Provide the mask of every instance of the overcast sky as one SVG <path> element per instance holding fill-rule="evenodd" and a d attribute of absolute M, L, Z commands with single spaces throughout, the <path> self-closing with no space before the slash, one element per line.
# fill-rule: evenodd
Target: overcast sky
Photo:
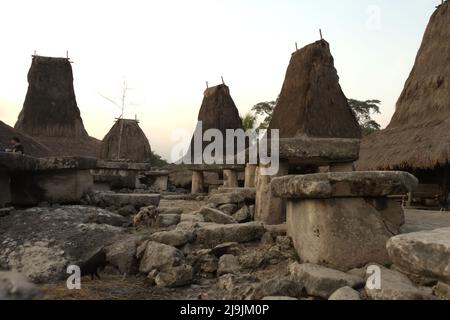
<path fill-rule="evenodd" d="M 34 49 L 40 55 L 65 56 L 68 49 L 73 65 L 77 100 L 87 130 L 94 137 L 102 139 L 121 112 L 99 94 L 119 99 L 124 78 L 133 89 L 128 95 L 132 103 L 127 109 L 126 116 L 133 118 L 137 114 L 154 150 L 168 159 L 173 144 L 174 132 L 193 132 L 207 80 L 212 85 L 219 84 L 223 75 L 241 114 L 245 114 L 255 103 L 275 99 L 280 91 L 290 57 L 295 48 L 295 41 L 300 47 L 319 39 L 319 27 L 330 44 L 343 89 L 348 98 L 382 100 L 382 115 L 375 117 L 383 126 L 387 125 L 395 109 L 395 104 L 412 67 L 428 20 L 439 0 L 339 0 L 165 0 L 161 1 L 113 0 L 73 1 L 65 0 L 16 0 L 0 2 L 0 32 L 2 42 L 0 54 L 0 120 L 14 126 L 23 103 L 27 88 L 27 74 Z"/>

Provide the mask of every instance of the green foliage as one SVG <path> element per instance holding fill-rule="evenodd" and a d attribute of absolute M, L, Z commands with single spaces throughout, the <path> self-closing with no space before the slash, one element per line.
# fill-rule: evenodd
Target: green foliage
<path fill-rule="evenodd" d="M 381 100 L 371 100 L 361 101 L 353 99 L 349 99 L 348 102 L 350 107 L 354 113 L 360 125 L 364 135 L 369 135 L 381 129 L 381 125 L 371 118 L 373 114 L 380 114 L 380 106 Z"/>
<path fill-rule="evenodd" d="M 267 129 L 269 126 L 272 119 L 273 112 L 278 102 L 278 98 L 276 101 L 264 102 L 259 103 L 254 106 L 253 105 L 252 112 L 254 112 L 256 117 L 260 116 L 265 118 L 264 119 L 258 128 L 259 129 Z"/>
<path fill-rule="evenodd" d="M 157 154 L 153 151 L 151 151 L 151 162 L 150 162 L 152 166 L 159 167 L 163 167 L 168 165 L 168 163 L 166 160 L 162 159 L 162 157 Z"/>
<path fill-rule="evenodd" d="M 243 126 L 245 131 L 252 130 L 255 128 L 257 117 L 250 112 L 244 116 L 242 120 Z"/>

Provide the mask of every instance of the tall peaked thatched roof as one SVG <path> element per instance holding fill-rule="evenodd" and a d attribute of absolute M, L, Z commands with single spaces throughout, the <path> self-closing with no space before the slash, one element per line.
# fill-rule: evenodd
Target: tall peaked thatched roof
<path fill-rule="evenodd" d="M 44 145 L 35 140 L 27 135 L 23 134 L 1 121 L 0 122 L 0 150 L 10 147 L 10 142 L 11 138 L 16 137 L 20 139 L 24 147 L 26 154 L 31 156 L 38 157 L 45 157 L 51 155 L 51 150 Z"/>
<path fill-rule="evenodd" d="M 151 161 L 151 149 L 150 144 L 145 134 L 139 126 L 138 121 L 126 119 L 118 119 L 112 128 L 102 141 L 100 155 L 100 159 L 105 160 L 122 160 L 131 161 L 137 163 L 147 163 Z"/>
<path fill-rule="evenodd" d="M 202 135 L 209 129 L 217 129 L 225 136 L 227 129 L 243 129 L 242 119 L 241 118 L 238 110 L 231 96 L 229 87 L 224 84 L 206 89 L 198 117 L 198 121 L 202 123 Z M 192 159 L 194 150 L 193 145 L 193 139 L 192 141 L 190 150 L 186 156 Z M 207 144 L 209 143 L 203 143 L 202 153 Z M 237 150 L 233 151 L 236 155 Z"/>
<path fill-rule="evenodd" d="M 30 136 L 51 149 L 51 156 L 97 156 L 100 145 L 99 141 L 89 136 L 85 129 L 77 103 L 73 83 L 73 73 L 70 60 L 66 58 L 57 58 L 37 56 L 33 56 L 32 64 L 28 74 L 29 85 L 23 108 L 14 127 L 19 131 Z"/>
<path fill-rule="evenodd" d="M 339 84 L 339 79 L 330 50 L 328 42 L 321 40 L 307 46 L 293 53 L 286 75 L 282 90 L 270 124 L 270 129 L 280 129 L 280 138 L 290 138 L 304 136 L 320 138 L 361 138 L 361 130 L 344 94 Z"/>
<path fill-rule="evenodd" d="M 427 28 L 413 68 L 397 103 L 396 110 L 391 122 L 386 129 L 363 140 L 358 168 L 362 170 L 373 169 L 429 169 L 448 164 L 450 159 L 450 47 L 448 43 L 450 36 L 450 4 L 446 2 L 436 10 L 432 16 Z"/>

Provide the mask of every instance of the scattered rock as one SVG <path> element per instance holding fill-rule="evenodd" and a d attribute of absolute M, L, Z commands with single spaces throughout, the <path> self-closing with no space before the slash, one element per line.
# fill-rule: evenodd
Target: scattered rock
<path fill-rule="evenodd" d="M 187 244 L 192 242 L 195 238 L 194 233 L 190 231 L 182 230 L 177 230 L 160 232 L 152 234 L 150 240 L 164 244 L 174 247 L 181 247 Z"/>
<path fill-rule="evenodd" d="M 366 284 L 365 292 L 368 297 L 373 300 L 432 300 L 435 298 L 425 291 L 418 288 L 403 274 L 397 271 L 390 270 L 380 266 L 381 272 L 381 285 L 379 289 L 371 289 Z"/>
<path fill-rule="evenodd" d="M 232 255 L 226 254 L 228 255 L 223 255 L 219 260 L 218 268 L 217 272 L 218 276 L 224 275 L 227 274 L 238 274 L 241 268 L 239 262 L 239 260 L 233 255 Z"/>
<path fill-rule="evenodd" d="M 238 205 L 234 204 L 227 204 L 219 206 L 219 210 L 230 216 L 237 212 L 239 209 Z"/>
<path fill-rule="evenodd" d="M 160 202 L 160 194 L 147 194 L 125 193 L 102 192 L 96 195 L 100 200 L 102 207 L 106 207 L 113 206 L 120 208 L 129 205 L 131 205 L 136 208 L 140 208 L 149 206 L 153 206 L 158 207 Z"/>
<path fill-rule="evenodd" d="M 244 202 L 246 198 L 244 194 L 237 192 L 234 192 L 230 193 L 220 193 L 212 195 L 208 200 L 208 202 L 213 204 L 217 206 L 219 206 L 227 204 L 239 204 Z"/>
<path fill-rule="evenodd" d="M 196 243 L 201 244 L 205 246 L 212 247 L 225 243 L 230 242 L 234 242 L 243 243 L 253 241 L 260 240 L 265 232 L 265 230 L 262 224 L 255 222 L 241 224 L 219 225 L 211 225 L 200 228 L 197 231 L 197 236 Z"/>
<path fill-rule="evenodd" d="M 4 217 L 8 215 L 13 211 L 14 211 L 14 208 L 10 207 L 6 208 L 0 208 L 0 218 L 3 217 Z"/>
<path fill-rule="evenodd" d="M 205 222 L 205 220 L 203 216 L 199 213 L 197 214 L 182 214 L 180 217 L 180 222 Z"/>
<path fill-rule="evenodd" d="M 170 268 L 168 270 L 158 273 L 155 279 L 155 282 L 158 287 L 168 287 L 173 288 L 185 286 L 192 282 L 193 274 L 193 270 L 191 266 L 187 265 L 181 265 L 181 266 Z"/>
<path fill-rule="evenodd" d="M 249 298 L 252 300 L 260 300 L 268 296 L 285 296 L 299 299 L 306 296 L 306 292 L 305 288 L 302 283 L 289 279 L 271 279 L 273 280 L 266 281 L 257 285 L 253 294 Z"/>
<path fill-rule="evenodd" d="M 256 251 L 241 256 L 240 259 L 240 263 L 242 267 L 246 269 L 255 270 L 261 267 L 265 264 L 265 252 L 263 251 Z"/>
<path fill-rule="evenodd" d="M 215 255 L 218 259 L 219 258 L 224 255 L 227 254 L 237 255 L 239 252 L 239 244 L 236 242 L 228 242 L 230 243 L 225 243 L 218 245 L 212 249 L 211 250 L 211 254 Z"/>
<path fill-rule="evenodd" d="M 213 255 L 209 254 L 204 254 L 206 255 L 201 255 L 196 261 L 194 265 L 194 269 L 196 273 L 200 273 L 213 274 L 217 273 L 219 261 L 217 257 Z"/>
<path fill-rule="evenodd" d="M 250 211 L 248 207 L 249 206 L 243 206 L 242 208 L 233 215 L 233 217 L 237 222 L 242 223 L 247 222 L 251 220 Z"/>
<path fill-rule="evenodd" d="M 42 298 L 42 294 L 39 290 L 34 284 L 30 283 L 26 277 L 16 272 L 3 271 L 5 272 L 0 272 L 0 300 L 38 300 Z"/>
<path fill-rule="evenodd" d="M 403 272 L 408 274 L 426 277 L 450 283 L 450 228 L 444 228 L 431 231 L 426 231 L 401 235 L 391 238 L 388 242 L 387 247 L 390 257 L 396 266 Z"/>
<path fill-rule="evenodd" d="M 450 285 L 442 282 L 439 282 L 433 289 L 433 291 L 434 295 L 435 295 L 441 299 L 450 300 Z"/>
<path fill-rule="evenodd" d="M 344 300 L 354 301 L 361 300 L 361 296 L 360 293 L 352 288 L 348 287 L 344 287 L 340 289 L 333 293 L 329 299 L 329 300 L 346 301 Z"/>
<path fill-rule="evenodd" d="M 211 208 L 207 207 L 203 207 L 200 212 L 203 216 L 204 217 L 206 222 L 211 222 L 219 224 L 235 224 L 238 222 L 237 221 L 228 215 L 218 210 Z"/>
<path fill-rule="evenodd" d="M 106 250 L 106 258 L 109 263 L 114 266 L 119 270 L 121 274 L 132 275 L 136 274 L 138 271 L 138 261 L 136 257 L 137 248 L 138 244 L 142 241 L 142 237 L 132 235 L 113 244 L 105 248 Z"/>
<path fill-rule="evenodd" d="M 158 210 L 160 214 L 174 214 L 179 215 L 183 214 L 183 210 L 184 211 L 182 208 L 174 207 L 167 207 L 163 208 L 159 207 Z"/>
<path fill-rule="evenodd" d="M 160 228 L 167 228 L 179 224 L 181 218 L 180 215 L 174 214 L 159 214 L 157 220 L 155 227 Z"/>
<path fill-rule="evenodd" d="M 275 242 L 271 232 L 266 232 L 261 239 L 261 244 L 264 245 L 273 245 Z"/>
<path fill-rule="evenodd" d="M 145 250 L 143 253 L 139 268 L 139 271 L 142 273 L 147 274 L 153 270 L 156 269 L 160 271 L 167 270 L 177 266 L 180 266 L 184 260 L 184 256 L 182 252 L 174 247 L 152 241 L 148 241 L 145 246 Z"/>
<path fill-rule="evenodd" d="M 133 216 L 137 214 L 137 211 L 135 207 L 131 205 L 127 205 L 119 209 L 118 212 L 121 216 L 127 217 L 129 216 Z"/>
<path fill-rule="evenodd" d="M 298 299 L 290 297 L 278 296 L 268 296 L 270 297 L 265 297 L 262 299 L 260 300 L 273 301 L 297 301 Z"/>
<path fill-rule="evenodd" d="M 343 287 L 348 286 L 352 288 L 364 287 L 364 279 L 335 270 L 312 264 L 302 264 L 294 263 L 289 266 L 289 270 L 293 278 L 299 281 L 305 285 L 308 295 L 327 299 L 337 290 Z"/>

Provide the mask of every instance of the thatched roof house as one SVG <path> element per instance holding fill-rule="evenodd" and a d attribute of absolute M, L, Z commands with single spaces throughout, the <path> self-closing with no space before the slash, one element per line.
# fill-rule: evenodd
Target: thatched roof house
<path fill-rule="evenodd" d="M 242 119 L 241 118 L 238 110 L 231 96 L 229 87 L 224 84 L 213 87 L 211 87 L 205 90 L 203 100 L 198 117 L 198 122 L 202 124 L 202 136 L 208 129 L 216 129 L 220 131 L 225 138 L 227 128 L 228 129 L 243 129 Z M 192 140 L 191 146 L 189 151 L 185 157 L 185 159 L 190 157 L 193 159 L 194 145 Z M 209 143 L 204 142 L 202 148 L 202 155 L 204 150 Z M 234 154 L 227 156 L 232 156 L 238 152 L 238 150 L 234 150 Z M 226 157 L 226 151 L 224 147 L 223 153 Z"/>
<path fill-rule="evenodd" d="M 73 83 L 73 73 L 70 60 L 66 58 L 56 58 L 37 56 L 33 56 L 32 64 L 28 74 L 29 87 L 22 110 L 15 125 L 15 129 L 28 135 L 51 148 L 53 156 L 94 156 L 98 153 L 99 141 L 90 137 L 84 127 L 76 99 Z"/>
<path fill-rule="evenodd" d="M 151 160 L 151 149 L 150 144 L 145 134 L 139 126 L 138 120 L 118 119 L 112 128 L 102 141 L 99 159 L 105 160 L 124 161 L 129 161 L 137 163 L 149 163 Z"/>
<path fill-rule="evenodd" d="M 448 2 L 437 9 L 431 18 L 425 34 L 413 68 L 397 103 L 396 110 L 391 122 L 385 130 L 369 136 L 364 139 L 361 148 L 360 159 L 357 165 L 360 170 L 393 169 L 418 170 L 432 170 L 438 167 L 448 166 L 450 158 L 450 48 L 448 44 L 450 37 L 450 6 Z"/>
<path fill-rule="evenodd" d="M 45 157 L 51 155 L 51 150 L 44 145 L 35 140 L 27 135 L 23 134 L 1 121 L 0 122 L 0 150 L 6 149 L 11 147 L 10 142 L 11 138 L 16 137 L 20 139 L 23 146 L 24 146 L 25 152 L 28 155 L 36 157 Z"/>
<path fill-rule="evenodd" d="M 356 118 L 348 105 L 348 101 L 339 84 L 339 79 L 330 50 L 329 44 L 324 40 L 320 40 L 293 53 L 286 75 L 282 90 L 270 124 L 270 129 L 280 129 L 280 138 L 290 138 L 303 136 L 321 138 L 350 138 L 357 139 L 361 138 L 361 130 Z"/>

